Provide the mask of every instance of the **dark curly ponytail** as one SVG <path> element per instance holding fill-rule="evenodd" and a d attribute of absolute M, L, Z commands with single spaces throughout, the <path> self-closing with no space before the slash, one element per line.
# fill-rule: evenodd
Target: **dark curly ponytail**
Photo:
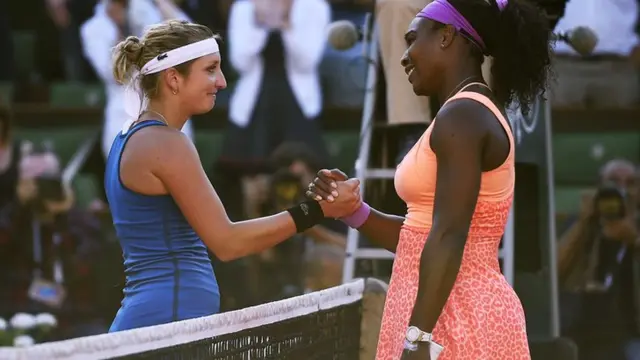
<path fill-rule="evenodd" d="M 515 101 L 519 104 L 524 114 L 528 112 L 533 101 L 539 96 L 544 96 L 548 80 L 550 76 L 551 60 L 551 31 L 548 20 L 543 11 L 527 0 L 509 0 L 501 10 L 495 0 L 449 0 L 452 5 L 468 20 L 483 39 L 487 47 L 486 51 L 493 59 L 491 70 L 492 77 L 491 82 L 494 95 L 497 101 L 503 105 L 508 106 Z"/>
<path fill-rule="evenodd" d="M 544 96 L 550 72 L 551 60 L 551 33 L 547 19 L 543 12 L 531 3 L 523 0 L 510 0 L 503 11 L 499 12 L 499 21 L 492 44 L 491 54 L 493 58 L 493 64 L 491 68 L 492 80 L 492 87 L 497 100 L 503 103 L 507 106 L 516 100 L 524 113 L 527 113 L 531 104 L 539 96 Z"/>

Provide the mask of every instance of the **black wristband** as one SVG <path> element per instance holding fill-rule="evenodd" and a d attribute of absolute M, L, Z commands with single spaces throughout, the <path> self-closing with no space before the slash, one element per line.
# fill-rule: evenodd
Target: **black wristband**
<path fill-rule="evenodd" d="M 308 200 L 286 210 L 290 213 L 296 226 L 297 232 L 300 233 L 320 223 L 325 217 L 321 207 L 317 201 L 312 200 Z"/>

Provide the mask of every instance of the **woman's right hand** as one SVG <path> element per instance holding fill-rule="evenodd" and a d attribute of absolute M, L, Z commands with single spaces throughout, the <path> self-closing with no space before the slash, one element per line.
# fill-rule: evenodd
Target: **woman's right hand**
<path fill-rule="evenodd" d="M 323 169 L 318 172 L 316 178 L 310 183 L 306 192 L 306 196 L 310 199 L 319 201 L 324 200 L 330 202 L 334 202 L 339 195 L 338 186 L 338 182 L 347 181 L 348 178 L 346 174 L 338 169 L 327 170 L 329 169 Z"/>

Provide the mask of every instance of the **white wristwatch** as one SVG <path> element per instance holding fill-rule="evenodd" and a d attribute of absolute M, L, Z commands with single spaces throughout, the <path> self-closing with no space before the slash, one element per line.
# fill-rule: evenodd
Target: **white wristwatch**
<path fill-rule="evenodd" d="M 425 332 L 414 326 L 410 326 L 407 330 L 405 337 L 408 342 L 414 344 L 420 342 L 425 342 L 430 343 L 432 340 L 432 334 L 430 333 Z"/>

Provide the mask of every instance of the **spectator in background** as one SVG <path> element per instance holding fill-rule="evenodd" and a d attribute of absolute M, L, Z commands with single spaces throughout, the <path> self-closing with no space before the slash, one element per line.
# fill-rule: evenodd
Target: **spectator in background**
<path fill-rule="evenodd" d="M 90 17 L 93 9 L 98 0 L 46 0 L 46 4 L 49 15 L 60 34 L 60 40 L 62 60 L 66 80 L 71 81 L 87 81 L 90 74 L 88 65 L 82 53 L 82 48 L 79 33 L 80 25 Z"/>
<path fill-rule="evenodd" d="M 580 211 L 574 223 L 561 236 L 558 247 L 558 275 L 561 288 L 561 309 L 563 334 L 573 339 L 579 347 L 580 359 L 592 360 L 640 360 L 639 312 L 640 306 L 639 288 L 640 284 L 639 230 L 640 220 L 637 203 L 639 182 L 635 166 L 627 160 L 612 160 L 602 167 L 598 191 L 594 194 L 584 194 Z"/>
<path fill-rule="evenodd" d="M 558 41 L 555 46 L 555 70 L 557 77 L 557 84 L 551 88 L 551 101 L 553 106 L 580 107 L 627 107 L 636 105 L 639 97 L 640 85 L 637 70 L 637 65 L 640 55 L 636 26 L 639 12 L 637 0 L 570 0 L 566 6 L 564 15 L 557 24 L 554 32 L 561 33 L 568 32 L 577 27 L 584 26 L 591 28 L 599 38 L 592 55 L 581 58 L 568 44 Z"/>
<path fill-rule="evenodd" d="M 10 110 L 0 106 L 0 228 L 7 232 L 12 232 L 15 224 L 14 219 L 22 214 L 27 210 L 31 211 L 31 208 L 27 209 L 38 196 L 38 179 L 53 173 L 59 173 L 60 169 L 59 161 L 56 155 L 49 151 L 34 153 L 33 143 L 16 141 L 12 136 L 12 116 Z"/>
<path fill-rule="evenodd" d="M 25 141 L 16 141 L 12 138 L 11 115 L 7 109 L 0 107 L 0 309 L 7 313 L 24 312 L 50 311 L 45 304 L 56 299 L 46 296 L 34 296 L 29 292 L 43 286 L 57 288 L 56 284 L 65 289 L 66 296 L 59 296 L 63 300 L 59 319 L 73 326 L 65 336 L 84 336 L 106 331 L 104 320 L 110 320 L 113 314 L 108 312 L 120 300 L 120 294 L 116 294 L 114 304 L 107 303 L 113 296 L 109 296 L 115 283 L 105 281 L 113 272 L 99 271 L 97 267 L 103 265 L 101 237 L 99 224 L 90 214 L 74 208 L 74 198 L 72 190 L 62 183 L 60 165 L 57 155 L 51 151 L 36 152 L 32 143 Z"/>
<path fill-rule="evenodd" d="M 102 150 L 104 157 L 108 156 L 113 141 L 117 134 L 121 131 L 124 124 L 131 116 L 126 113 L 124 95 L 125 89 L 123 85 L 116 83 L 112 73 L 112 48 L 129 35 L 141 36 L 145 27 L 171 19 L 190 20 L 171 0 L 102 0 L 96 5 L 93 17 L 83 24 L 81 28 L 81 36 L 84 53 L 98 76 L 104 84 L 107 90 L 107 104 L 105 110 L 102 137 Z M 187 122 L 183 130 L 189 137 L 193 138 L 193 132 L 191 122 Z M 98 177 L 102 179 L 103 173 Z"/>
<path fill-rule="evenodd" d="M 44 0 L 2 0 L 6 3 L 0 6 L 4 6 L 8 17 L 12 33 L 12 38 L 16 41 L 14 45 L 15 57 L 13 79 L 17 81 L 15 98 L 22 100 L 23 96 L 19 92 L 18 87 L 27 87 L 43 79 L 48 80 L 59 79 L 62 74 L 61 56 L 59 47 L 60 37 L 50 16 Z M 43 99 L 37 94 L 29 94 L 28 100 Z M 1 55 L 5 55 L 4 48 Z"/>
<path fill-rule="evenodd" d="M 19 235 L 25 231 L 24 220 L 29 214 L 29 204 L 36 194 L 35 184 L 30 178 L 39 173 L 45 168 L 57 167 L 57 162 L 49 163 L 45 166 L 36 162 L 26 160 L 31 144 L 14 141 L 12 134 L 12 117 L 10 111 L 2 106 L 0 110 L 0 307 L 6 312 L 16 311 L 16 306 L 25 306 L 27 295 L 27 290 L 32 279 L 31 267 L 33 263 L 30 238 L 23 239 Z"/>
<path fill-rule="evenodd" d="M 286 141 L 294 140 L 304 142 L 322 156 L 326 156 L 325 145 L 316 119 L 321 112 L 322 104 L 318 67 L 324 53 L 326 42 L 326 30 L 331 17 L 330 8 L 325 0 L 241 0 L 233 3 L 231 7 L 228 32 L 230 61 L 239 74 L 239 79 L 232 95 L 229 110 L 230 122 L 219 163 L 228 172 L 237 171 L 246 188 L 253 188 L 251 173 L 259 169 L 264 171 L 268 165 L 267 158 L 277 146 Z"/>

